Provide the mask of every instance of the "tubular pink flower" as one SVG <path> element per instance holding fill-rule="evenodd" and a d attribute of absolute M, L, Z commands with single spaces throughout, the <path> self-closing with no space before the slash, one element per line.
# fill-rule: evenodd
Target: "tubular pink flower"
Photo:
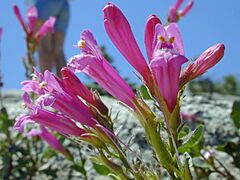
<path fill-rule="evenodd" d="M 185 70 L 184 71 L 181 77 L 181 86 L 183 86 L 188 82 L 196 78 L 204 73 L 209 69 L 215 65 L 221 60 L 224 55 L 225 48 L 224 44 L 221 44 L 219 43 L 209 48 L 200 55 L 193 63 L 189 63 Z"/>
<path fill-rule="evenodd" d="M 174 6 L 169 8 L 168 22 L 173 23 L 173 22 L 177 22 L 179 20 L 179 16 L 177 14 L 177 10 Z"/>
<path fill-rule="evenodd" d="M 108 3 L 103 10 L 104 14 L 104 23 L 106 31 L 114 44 L 122 54 L 128 61 L 142 76 L 147 83 L 149 83 L 148 82 L 150 78 L 150 72 L 147 64 L 141 52 L 135 39 L 132 31 L 127 19 L 126 18 L 118 7 L 111 3 Z"/>
<path fill-rule="evenodd" d="M 103 56 L 99 48 L 95 39 L 90 31 L 86 30 L 81 35 L 81 41 L 79 41 L 79 46 L 81 49 L 83 53 L 81 55 L 73 57 L 70 61 L 68 65 L 69 68 L 74 71 L 79 71 L 83 72 L 92 78 L 98 83 L 107 91 L 112 95 L 129 106 L 130 107 L 134 109 L 134 104 L 133 106 L 132 101 L 135 97 L 135 95 L 132 90 L 129 86 L 120 76 L 117 72 L 107 61 Z"/>
<path fill-rule="evenodd" d="M 177 103 L 177 97 L 179 89 L 180 76 L 182 64 L 188 60 L 185 56 L 181 55 L 183 52 L 182 42 L 181 37 L 176 24 L 171 24 L 165 29 L 161 24 L 157 24 L 156 27 L 154 39 L 154 51 L 152 56 L 153 58 L 150 63 L 150 66 L 156 83 L 159 88 L 161 94 L 167 105 L 170 112 L 173 111 Z"/>
<path fill-rule="evenodd" d="M 71 90 L 72 93 L 79 96 L 85 100 L 89 103 L 92 104 L 94 103 L 93 96 L 92 92 L 85 86 L 84 85 L 73 72 L 66 67 L 63 67 L 61 71 L 62 79 L 63 77 L 63 83 L 64 83 L 66 87 L 72 87 L 68 89 Z"/>
<path fill-rule="evenodd" d="M 56 137 L 45 128 L 46 127 L 41 126 L 41 128 L 39 129 L 34 129 L 30 131 L 30 132 L 26 135 L 30 137 L 34 136 L 38 136 L 49 144 L 52 148 L 61 153 L 65 155 L 68 155 L 68 153 L 63 146 Z"/>
<path fill-rule="evenodd" d="M 94 106 L 103 114 L 108 114 L 108 109 L 103 103 L 100 99 L 100 98 L 95 95 L 85 86 L 84 86 L 74 73 L 66 67 L 63 67 L 61 71 L 62 76 L 65 87 L 69 87 L 69 91 L 71 91 L 74 95 L 79 96 L 85 100 L 85 101 Z"/>
<path fill-rule="evenodd" d="M 54 31 L 54 27 L 56 20 L 56 18 L 54 17 L 49 17 L 49 19 L 44 22 L 44 23 L 40 28 L 36 35 L 36 36 L 38 40 L 40 39 L 48 33 L 52 32 Z"/>
<path fill-rule="evenodd" d="M 144 38 L 146 50 L 149 61 L 151 61 L 153 52 L 153 43 L 155 31 L 155 27 L 157 24 L 161 24 L 161 22 L 159 18 L 155 15 L 152 15 L 148 18 L 145 29 L 145 34 Z"/>
<path fill-rule="evenodd" d="M 169 21 L 171 23 L 176 22 L 182 17 L 186 16 L 189 11 L 191 10 L 194 3 L 194 1 L 193 0 L 189 1 L 187 5 L 183 10 L 179 10 L 181 5 L 183 2 L 183 0 L 177 0 L 175 5 L 169 8 L 168 22 Z"/>
<path fill-rule="evenodd" d="M 38 39 L 36 40 L 39 40 L 48 33 L 53 32 L 56 19 L 55 17 L 49 17 L 49 19 L 45 21 L 43 25 L 42 25 L 39 30 L 35 35 L 34 33 L 36 26 L 38 15 L 36 7 L 32 6 L 29 8 L 26 15 L 28 23 L 25 23 L 22 17 L 19 9 L 17 5 L 15 4 L 14 3 L 13 8 L 14 12 L 16 16 L 28 37 L 32 38 L 33 37 Z"/>
<path fill-rule="evenodd" d="M 76 126 L 76 124 L 70 119 L 60 114 L 59 114 L 46 110 L 39 106 L 35 106 L 30 102 L 30 98 L 26 92 L 23 96 L 23 100 L 24 100 L 26 105 L 29 109 L 30 110 L 30 114 L 25 115 L 21 115 L 16 118 L 16 121 L 14 126 L 19 132 L 23 132 L 24 128 L 24 127 L 27 123 L 31 123 L 34 122 L 46 127 L 50 127 L 49 128 L 58 132 L 65 135 L 70 135 L 81 136 L 81 134 L 87 133 L 82 129 Z"/>
<path fill-rule="evenodd" d="M 79 71 L 83 72 L 89 76 L 93 79 L 112 95 L 129 106 L 130 107 L 134 109 L 134 107 L 131 101 L 135 98 L 135 96 L 132 90 L 126 83 L 118 74 L 116 71 L 106 60 L 98 59 L 94 56 L 90 55 L 85 55 L 78 58 L 71 59 L 69 66 L 77 71 Z"/>
<path fill-rule="evenodd" d="M 14 3 L 13 8 L 14 12 L 17 18 L 25 32 L 28 33 L 28 28 L 26 26 L 22 17 L 19 9 L 17 5 L 15 4 Z"/>
<path fill-rule="evenodd" d="M 67 88 L 64 84 L 62 80 L 57 77 L 52 73 L 48 71 L 48 70 L 44 72 L 44 75 L 43 75 L 39 73 L 35 70 L 36 75 L 35 76 L 33 80 L 24 81 L 22 84 L 24 85 L 23 90 L 27 92 L 34 92 L 40 96 L 37 100 L 37 104 L 45 106 L 49 106 L 57 110 L 71 118 L 79 122 L 84 125 L 86 125 L 90 127 L 94 127 L 97 123 L 95 119 L 94 120 L 90 111 L 86 105 L 75 95 L 71 92 L 71 87 Z"/>
<path fill-rule="evenodd" d="M 33 33 L 35 29 L 38 16 L 37 10 L 35 6 L 31 6 L 31 8 L 30 6 L 27 12 L 27 16 L 29 29 L 30 32 L 28 33 Z"/>
<path fill-rule="evenodd" d="M 179 16 L 182 17 L 186 16 L 189 11 L 191 10 L 194 3 L 194 1 L 192 0 L 193 1 L 189 1 L 187 5 L 183 10 L 179 12 Z"/>
<path fill-rule="evenodd" d="M 173 6 L 177 9 L 179 9 L 182 4 L 184 0 L 177 0 L 175 6 Z"/>

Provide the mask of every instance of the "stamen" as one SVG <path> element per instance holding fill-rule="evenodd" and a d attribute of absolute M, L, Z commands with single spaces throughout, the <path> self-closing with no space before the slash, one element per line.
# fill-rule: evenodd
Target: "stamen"
<path fill-rule="evenodd" d="M 172 45 L 175 39 L 175 37 L 171 37 L 169 40 L 169 41 Z"/>
<path fill-rule="evenodd" d="M 40 89 L 42 89 L 48 85 L 47 82 L 44 81 L 40 83 L 39 84 Z"/>
<path fill-rule="evenodd" d="M 81 41 L 78 41 L 78 45 L 76 45 L 80 48 L 84 48 L 86 43 L 87 42 L 83 40 L 79 40 Z"/>
<path fill-rule="evenodd" d="M 26 108 L 26 103 L 22 102 L 21 105 L 21 106 L 23 109 Z"/>
<path fill-rule="evenodd" d="M 166 42 L 165 38 L 162 36 L 158 35 L 158 40 L 164 42 L 162 43 Z"/>
<path fill-rule="evenodd" d="M 34 81 L 39 81 L 38 77 L 35 75 L 32 77 L 33 82 Z"/>

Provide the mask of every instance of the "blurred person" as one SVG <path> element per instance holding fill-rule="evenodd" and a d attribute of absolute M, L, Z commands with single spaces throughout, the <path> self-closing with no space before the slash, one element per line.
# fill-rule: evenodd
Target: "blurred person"
<path fill-rule="evenodd" d="M 66 32 L 68 27 L 69 19 L 69 4 L 68 0 L 27 0 L 27 4 L 30 6 L 34 6 L 37 8 L 38 14 L 38 27 L 40 27 L 44 21 L 48 19 L 51 15 L 52 16 L 56 17 L 55 30 L 53 33 L 50 33 L 41 40 L 39 44 L 38 55 L 39 53 L 39 63 L 41 72 L 43 72 L 47 69 L 51 71 L 55 69 L 56 71 L 57 76 L 61 77 L 60 71 L 62 67 L 66 65 L 65 57 L 64 52 L 64 43 Z"/>

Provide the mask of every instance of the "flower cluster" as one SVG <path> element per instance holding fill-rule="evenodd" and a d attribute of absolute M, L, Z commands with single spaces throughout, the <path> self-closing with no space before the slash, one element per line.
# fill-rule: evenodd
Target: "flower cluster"
<path fill-rule="evenodd" d="M 170 23 L 179 21 L 179 19 L 187 15 L 190 10 L 191 10 L 194 3 L 194 1 L 193 0 L 189 1 L 185 8 L 183 10 L 179 10 L 179 9 L 182 4 L 184 0 L 177 0 L 174 6 L 170 7 L 169 9 L 168 22 Z"/>
<path fill-rule="evenodd" d="M 23 63 L 25 67 L 26 73 L 25 73 L 27 78 L 30 78 L 32 73 L 33 73 L 33 66 L 35 66 L 34 57 L 34 53 L 35 53 L 41 39 L 49 33 L 51 33 L 54 31 L 54 27 L 56 19 L 55 17 L 51 17 L 47 20 L 41 25 L 41 22 L 38 21 L 38 15 L 36 7 L 34 6 L 29 7 L 26 16 L 27 22 L 24 22 L 19 9 L 17 5 L 13 4 L 13 10 L 25 33 L 26 37 L 27 59 L 23 58 Z"/>
<path fill-rule="evenodd" d="M 54 30 L 54 26 L 56 19 L 55 17 L 49 17 L 49 19 L 44 22 L 37 32 L 36 33 L 37 27 L 37 21 L 38 15 L 36 7 L 33 6 L 29 7 L 29 8 L 26 15 L 27 21 L 27 23 L 25 23 L 22 17 L 19 9 L 17 5 L 14 5 L 13 8 L 14 12 L 22 27 L 27 35 L 27 38 L 31 38 L 38 41 L 48 33 L 53 31 Z"/>
<path fill-rule="evenodd" d="M 19 116 L 15 124 L 15 128 L 22 132 L 24 127 L 28 122 L 40 124 L 41 130 L 35 133 L 44 139 L 49 136 L 48 140 L 51 141 L 52 137 L 47 129 L 56 131 L 67 137 L 75 136 L 89 143 L 98 149 L 100 161 L 122 179 L 129 179 L 129 173 L 137 179 L 147 179 L 155 176 L 153 171 L 142 172 L 133 168 L 125 158 L 125 154 L 122 150 L 121 143 L 114 134 L 112 121 L 108 109 L 101 100 L 98 94 L 87 89 L 80 81 L 74 73 L 78 72 L 82 72 L 89 76 L 113 96 L 124 104 L 138 119 L 145 129 L 147 139 L 156 155 L 158 161 L 169 173 L 173 177 L 182 179 L 191 177 L 189 167 L 181 164 L 178 154 L 178 129 L 181 125 L 180 108 L 181 95 L 185 85 L 190 81 L 196 78 L 220 61 L 224 54 L 224 45 L 219 43 L 209 48 L 193 62 L 190 62 L 184 70 L 182 70 L 182 65 L 190 60 L 185 56 L 182 38 L 178 27 L 176 23 L 176 18 L 183 16 L 191 9 L 192 2 L 181 13 L 177 12 L 182 2 L 178 0 L 172 11 L 170 11 L 169 23 L 165 27 L 156 15 L 152 15 L 148 18 L 145 29 L 145 36 L 144 38 L 148 61 L 146 61 L 135 39 L 129 23 L 127 19 L 118 7 L 112 3 L 108 3 L 103 10 L 104 14 L 104 24 L 106 31 L 113 43 L 126 59 L 136 70 L 140 79 L 147 88 L 158 108 L 162 111 L 164 118 L 164 124 L 163 126 L 149 106 L 147 105 L 139 94 L 135 94 L 131 88 L 104 57 L 91 31 L 87 30 L 83 31 L 76 47 L 80 49 L 81 53 L 73 57 L 69 61 L 68 66 L 62 69 L 62 79 L 57 77 L 52 73 L 46 70 L 43 75 L 36 70 L 33 79 L 22 82 L 24 94 L 23 99 L 27 108 L 31 111 L 27 114 Z M 127 169 L 124 169 L 113 161 L 107 156 L 112 156 L 111 150 L 118 154 L 117 156 Z M 169 138 L 169 143 L 166 143 L 160 135 L 161 125 L 167 131 Z M 57 149 L 64 154 L 65 152 L 60 145 L 53 140 L 49 144 Z M 35 94 L 39 97 L 32 102 L 29 95 L 30 92 Z M 31 21 L 28 28 L 24 25 L 27 33 L 32 25 Z M 106 145 L 107 145 L 111 146 L 110 150 Z"/>

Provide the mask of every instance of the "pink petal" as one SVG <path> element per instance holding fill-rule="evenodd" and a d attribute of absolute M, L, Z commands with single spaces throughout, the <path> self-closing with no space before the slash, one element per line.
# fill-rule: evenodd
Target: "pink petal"
<path fill-rule="evenodd" d="M 147 54 L 149 61 L 152 59 L 153 49 L 154 48 L 153 43 L 155 31 L 155 27 L 157 24 L 161 24 L 161 22 L 157 16 L 156 15 L 152 15 L 148 18 L 147 23 L 145 29 L 145 36 L 144 41 L 145 39 L 145 45 L 147 53 Z"/>
<path fill-rule="evenodd" d="M 32 137 L 40 135 L 42 132 L 41 130 L 37 129 L 32 129 L 32 130 L 28 132 L 26 136 L 28 137 Z"/>
<path fill-rule="evenodd" d="M 132 31 L 127 19 L 126 18 L 123 14 L 118 7 L 111 3 L 108 3 L 103 10 L 104 14 L 104 22 L 105 28 L 110 38 L 114 44 L 122 54 L 135 69 L 142 75 L 146 82 L 149 80 L 149 70 L 146 62 L 139 48 L 135 39 Z"/>
<path fill-rule="evenodd" d="M 182 40 L 181 34 L 178 27 L 176 23 L 171 23 L 167 28 L 167 33 L 169 37 L 169 38 L 174 37 L 173 47 L 174 45 L 174 47 L 180 55 L 184 55 L 183 41 Z"/>
<path fill-rule="evenodd" d="M 150 67 L 151 67 L 154 77 L 155 80 L 160 90 L 161 94 L 166 102 L 168 107 L 171 113 L 173 111 L 176 105 L 177 101 L 177 96 L 179 89 L 180 74 L 181 70 L 181 65 L 187 61 L 187 60 L 184 56 L 178 55 L 174 55 L 169 59 L 165 59 L 165 57 L 163 56 L 157 57 L 151 61 Z"/>
<path fill-rule="evenodd" d="M 99 47 L 98 46 L 97 42 L 93 35 L 91 31 L 87 30 L 86 30 L 82 32 L 81 35 L 80 39 L 85 41 L 85 44 L 83 48 L 81 49 L 83 53 L 88 54 L 90 54 L 96 56 L 96 57 L 101 59 L 103 58 L 102 53 Z"/>
<path fill-rule="evenodd" d="M 161 24 L 157 24 L 155 27 L 155 31 L 153 45 L 154 49 L 153 52 L 158 50 L 160 45 L 159 44 L 158 36 L 161 36 L 165 38 L 167 37 L 167 33 L 163 25 Z M 153 58 L 153 55 L 152 56 Z"/>
<path fill-rule="evenodd" d="M 185 0 L 177 0 L 175 6 L 176 9 L 178 10 L 183 2 Z"/>
<path fill-rule="evenodd" d="M 198 77 L 204 73 L 209 69 L 215 65 L 221 60 L 224 55 L 225 48 L 224 44 L 219 43 L 209 48 L 197 58 L 194 62 L 189 64 L 184 71 L 184 72 L 181 77 L 181 86 L 182 86 L 191 80 L 192 80 Z"/>
<path fill-rule="evenodd" d="M 64 83 L 66 87 L 72 87 L 68 89 L 71 90 L 72 93 L 81 97 L 89 103 L 92 104 L 93 102 L 93 95 L 91 91 L 79 80 L 75 74 L 66 67 L 62 68 L 61 72 L 63 80 L 63 84 Z"/>
<path fill-rule="evenodd" d="M 76 126 L 75 122 L 74 122 L 68 118 L 59 114 L 58 114 L 48 111 L 47 110 L 38 108 L 34 115 L 30 115 L 31 120 L 32 120 L 41 125 L 45 126 L 62 134 L 72 135 L 79 136 L 82 134 L 86 133 L 86 131 Z"/>
<path fill-rule="evenodd" d="M 20 114 L 20 115 L 16 117 L 16 120 L 14 124 L 14 128 L 21 133 L 25 132 L 24 131 L 24 128 L 26 124 L 35 122 L 31 120 L 31 116 L 30 115 L 26 115 Z"/>
<path fill-rule="evenodd" d="M 22 27 L 27 34 L 28 32 L 28 30 L 21 15 L 20 11 L 17 5 L 15 4 L 14 3 L 13 8 L 14 12 Z"/>
<path fill-rule="evenodd" d="M 63 69 L 62 67 L 61 74 L 62 74 L 63 82 L 66 88 L 74 94 L 74 95 L 79 96 L 85 100 L 85 101 L 94 106 L 103 114 L 108 114 L 108 110 L 106 106 L 102 103 L 101 99 L 97 97 L 85 86 L 82 83 L 76 75 L 66 67 L 64 67 Z"/>
<path fill-rule="evenodd" d="M 177 22 L 178 20 L 178 10 L 174 7 L 170 7 L 169 9 L 168 22 L 172 23 L 173 22 Z"/>
<path fill-rule="evenodd" d="M 131 101 L 135 96 L 132 90 L 129 86 L 120 76 L 116 71 L 106 60 L 98 59 L 94 56 L 90 55 L 83 55 L 73 61 L 71 61 L 68 65 L 75 69 L 75 71 L 79 71 L 83 72 L 89 76 L 93 79 L 107 91 L 115 97 L 131 107 L 132 108 L 134 108 L 133 103 L 132 105 Z"/>
<path fill-rule="evenodd" d="M 33 110 L 34 109 L 33 104 L 28 93 L 25 92 L 22 97 L 22 98 L 24 101 L 24 102 L 29 109 Z"/>
<path fill-rule="evenodd" d="M 67 152 L 58 139 L 44 127 L 42 125 L 41 127 L 41 133 L 39 135 L 42 139 L 46 141 L 51 147 L 57 151 L 58 151 L 63 154 L 67 154 Z"/>
<path fill-rule="evenodd" d="M 194 3 L 194 1 L 192 0 L 193 1 L 189 1 L 187 5 L 179 14 L 179 16 L 183 17 L 184 16 L 191 10 Z"/>
<path fill-rule="evenodd" d="M 36 35 L 38 40 L 40 39 L 48 33 L 52 32 L 54 31 L 54 27 L 56 20 L 56 18 L 54 17 L 50 17 L 49 19 L 45 21 L 43 25 L 42 25 L 40 29 L 37 33 L 37 35 Z"/>
<path fill-rule="evenodd" d="M 28 22 L 30 33 L 34 32 L 38 16 L 37 10 L 35 6 L 31 6 L 31 8 L 30 6 L 27 12 L 27 16 Z"/>

